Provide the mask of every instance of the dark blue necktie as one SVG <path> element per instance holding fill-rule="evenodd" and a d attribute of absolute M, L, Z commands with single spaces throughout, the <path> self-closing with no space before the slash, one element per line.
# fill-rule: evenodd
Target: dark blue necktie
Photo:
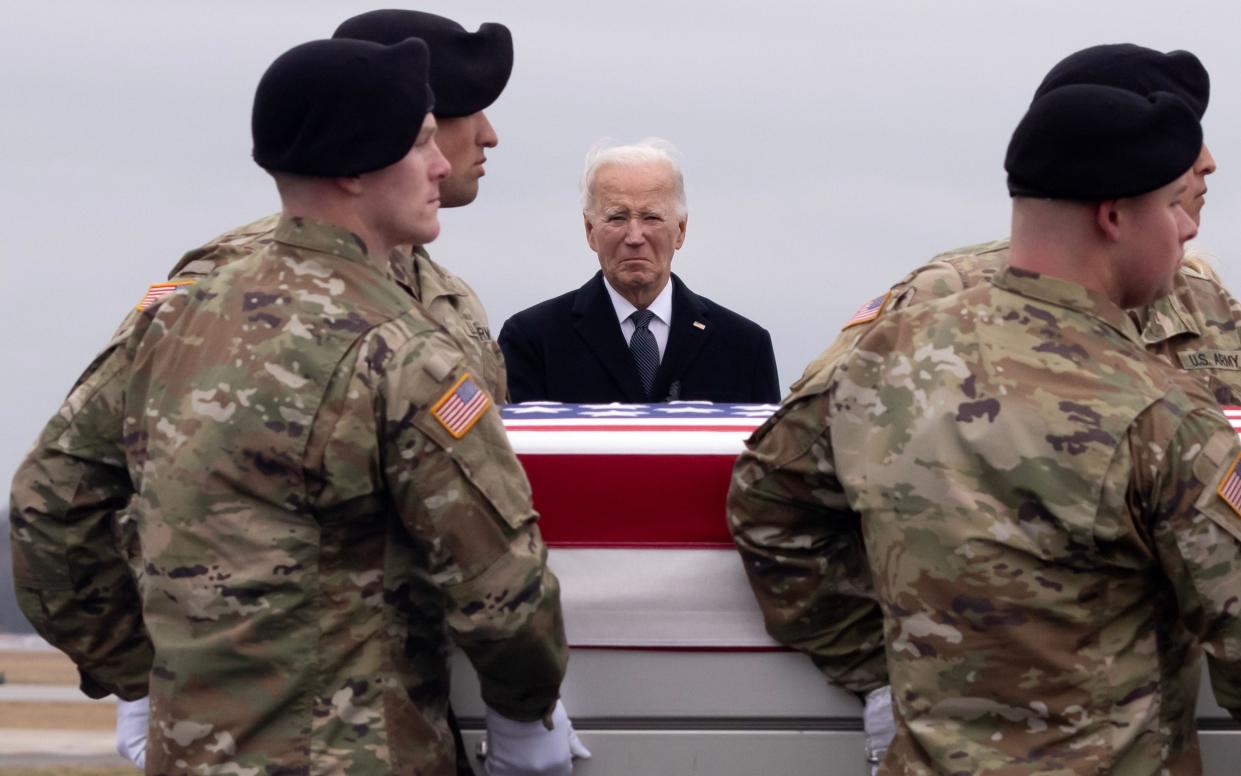
<path fill-rule="evenodd" d="M 630 348 L 646 397 L 650 398 L 660 359 L 657 343 L 649 325 L 655 314 L 649 310 L 638 310 L 630 316 L 636 327 L 630 341 Z"/>

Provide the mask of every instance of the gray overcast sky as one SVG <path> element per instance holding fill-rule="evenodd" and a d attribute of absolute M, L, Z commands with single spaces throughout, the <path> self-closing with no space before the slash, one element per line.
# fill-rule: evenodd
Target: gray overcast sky
<path fill-rule="evenodd" d="M 806 0 L 601 3 L 597 2 L 433 2 L 409 6 L 450 15 L 472 29 L 484 21 L 503 21 L 515 34 L 516 62 L 510 86 L 488 113 L 501 134 L 476 204 L 441 214 L 444 228 L 431 253 L 479 290 L 496 330 L 512 312 L 581 284 L 598 265 L 584 243 L 576 184 L 582 156 L 595 139 L 664 136 L 682 149 L 691 214 L 687 242 L 672 266 L 692 288 L 761 323 L 773 334 L 782 383 L 787 386 L 856 308 L 937 251 L 1003 236 L 1009 228 L 1002 159 L 1009 134 L 1043 73 L 1064 54 L 1094 43 L 1131 41 L 1162 49 L 1188 48 L 1212 71 L 1213 93 L 1205 133 L 1222 171 L 1212 177 L 1200 240 L 1233 288 L 1241 288 L 1241 222 L 1241 58 L 1232 3 L 1131 0 Z M 329 35 L 341 19 L 382 5 L 353 1 L 237 2 L 3 0 L 0 6 L 0 204 L 5 215 L 0 287 L 8 322 L 0 329 L 9 376 L 3 381 L 0 494 L 35 434 L 147 284 L 161 280 L 181 253 L 212 236 L 278 208 L 270 180 L 249 160 L 249 109 L 256 80 L 274 57 L 296 43 Z"/>

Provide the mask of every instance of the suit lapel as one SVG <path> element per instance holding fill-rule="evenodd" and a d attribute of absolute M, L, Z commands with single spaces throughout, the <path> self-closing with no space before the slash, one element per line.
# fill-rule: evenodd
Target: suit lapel
<path fill-rule="evenodd" d="M 711 336 L 714 329 L 706 314 L 706 306 L 674 274 L 670 282 L 674 283 L 672 313 L 668 342 L 653 386 L 652 395 L 655 401 L 661 401 L 679 398 L 679 383 L 685 371 Z M 674 382 L 678 390 L 673 392 Z"/>
<path fill-rule="evenodd" d="M 642 402 L 646 400 L 631 354 L 622 335 L 613 304 L 603 285 L 601 271 L 577 291 L 572 310 L 573 325 L 588 347 L 600 361 L 628 402 Z"/>

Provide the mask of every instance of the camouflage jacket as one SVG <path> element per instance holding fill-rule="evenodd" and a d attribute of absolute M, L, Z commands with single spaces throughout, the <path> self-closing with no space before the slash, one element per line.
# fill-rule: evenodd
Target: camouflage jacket
<path fill-rule="evenodd" d="M 455 774 L 456 757 L 445 716 L 449 686 L 447 633 L 467 654 L 479 673 L 484 701 L 505 716 L 529 721 L 547 715 L 557 696 L 567 657 L 556 577 L 547 570 L 529 487 L 489 397 L 453 338 L 424 312 L 349 232 L 299 219 L 283 219 L 268 246 L 150 308 L 127 344 L 133 365 L 125 397 L 124 441 L 127 464 L 136 492 L 129 508 L 140 535 L 144 567 L 143 616 L 154 647 L 148 773 L 211 770 L 237 772 Z"/>
<path fill-rule="evenodd" d="M 754 436 L 735 469 L 728 519 L 773 636 L 808 652 L 857 691 L 891 681 L 898 733 L 880 772 L 911 774 L 1200 774 L 1195 718 L 1198 642 L 1205 646 L 1218 702 L 1241 720 L 1241 485 L 1241 445 L 1202 383 L 1147 353 L 1134 320 L 1110 302 L 1070 282 L 1004 268 L 989 283 L 885 317 L 869 330 L 840 366 L 808 380 Z M 880 626 L 890 677 L 873 657 Z"/>
<path fill-rule="evenodd" d="M 1143 308 L 1129 312 L 1141 330 L 1141 339 L 1148 350 L 1202 379 L 1221 405 L 1241 405 L 1241 304 L 1224 288 L 1222 280 L 1206 261 L 1190 253 L 1174 279 L 1172 293 Z M 890 312 L 913 304 L 944 297 L 985 281 L 1007 262 L 1010 242 L 1006 239 L 956 249 L 942 253 L 895 284 L 884 297 L 881 312 Z M 807 380 L 838 362 L 866 332 L 866 325 L 847 326 L 834 342 L 808 366 L 801 380 Z"/>
<path fill-rule="evenodd" d="M 122 393 L 129 374 L 129 361 L 123 345 L 133 331 L 141 306 L 128 314 L 108 343 L 80 377 L 62 407 L 49 422 L 16 473 L 11 492 L 11 527 L 16 589 L 24 613 L 39 633 L 74 659 L 81 675 L 81 690 L 91 697 L 102 697 L 110 693 L 132 700 L 146 694 L 150 649 L 141 621 L 134 584 L 113 565 L 122 552 L 140 579 L 142 567 L 135 535 L 124 510 L 134 490 L 125 469 L 120 441 Z M 421 247 L 411 257 L 394 253 L 390 273 L 453 337 L 493 397 L 507 396 L 506 377 L 498 345 L 491 339 L 483 306 L 467 284 L 432 261 Z M 280 216 L 272 215 L 227 232 L 184 254 L 169 275 L 170 282 L 194 282 L 270 243 Z M 120 551 L 95 541 L 99 533 L 114 532 Z M 140 669 L 139 654 L 147 655 L 147 669 Z"/>

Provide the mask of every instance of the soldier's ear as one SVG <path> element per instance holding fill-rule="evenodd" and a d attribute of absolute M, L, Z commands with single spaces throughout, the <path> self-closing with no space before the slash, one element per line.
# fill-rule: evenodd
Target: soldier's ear
<path fill-rule="evenodd" d="M 1120 238 L 1121 213 L 1118 199 L 1100 201 L 1095 206 L 1095 222 L 1099 229 L 1110 242 L 1117 242 Z"/>
<path fill-rule="evenodd" d="M 336 186 L 348 193 L 354 195 L 358 195 L 362 193 L 364 187 L 360 176 L 340 176 L 332 179 Z"/>

